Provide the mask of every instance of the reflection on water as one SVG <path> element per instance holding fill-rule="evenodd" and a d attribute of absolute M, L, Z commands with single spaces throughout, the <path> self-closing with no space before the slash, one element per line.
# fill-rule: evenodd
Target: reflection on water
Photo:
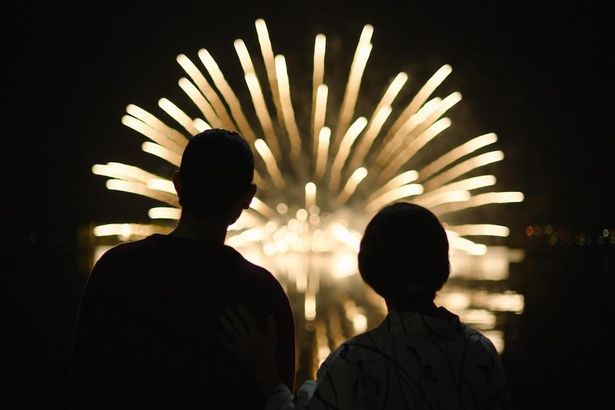
<path fill-rule="evenodd" d="M 249 260 L 267 268 L 279 279 L 288 295 L 294 312 L 297 327 L 298 379 L 312 378 L 318 366 L 327 355 L 347 338 L 378 325 L 386 315 L 386 307 L 382 298 L 363 283 L 357 272 L 356 252 L 319 253 L 285 253 L 266 257 L 258 246 L 241 248 L 241 252 Z M 505 326 L 508 315 L 522 315 L 524 308 L 524 296 L 509 288 L 508 281 L 511 264 L 521 262 L 525 256 L 522 250 L 499 246 L 490 246 L 484 255 L 473 255 L 453 250 L 451 254 L 451 277 L 436 298 L 436 303 L 459 315 L 462 321 L 480 330 L 490 338 L 500 353 L 505 351 Z M 95 260 L 113 245 L 97 246 L 93 255 Z"/>
<path fill-rule="evenodd" d="M 255 248 L 243 250 L 244 255 L 250 260 L 273 271 L 282 283 L 291 301 L 297 323 L 298 353 L 312 357 L 299 357 L 300 374 L 311 377 L 322 360 L 334 349 L 347 338 L 378 325 L 386 315 L 384 300 L 363 283 L 357 272 L 356 253 L 330 255 L 316 254 L 311 255 L 287 253 L 279 256 L 265 257 Z M 511 264 L 523 261 L 524 254 L 522 250 L 494 246 L 487 248 L 485 255 L 472 255 L 456 251 L 451 252 L 451 277 L 436 298 L 436 303 L 459 315 L 462 321 L 480 330 L 490 338 L 501 354 L 505 348 L 504 324 L 507 315 L 523 314 L 525 297 L 508 287 L 509 269 Z"/>

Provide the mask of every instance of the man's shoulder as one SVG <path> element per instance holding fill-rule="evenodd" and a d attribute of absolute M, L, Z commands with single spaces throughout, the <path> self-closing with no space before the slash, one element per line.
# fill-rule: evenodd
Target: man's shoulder
<path fill-rule="evenodd" d="M 238 256 L 241 266 L 241 270 L 249 277 L 255 280 L 260 281 L 278 286 L 280 285 L 275 275 L 267 268 L 261 265 L 251 262 L 238 252 Z"/>
<path fill-rule="evenodd" d="M 153 235 L 145 238 L 118 244 L 112 247 L 101 256 L 101 259 L 110 259 L 126 257 L 137 254 L 151 252 L 160 247 L 162 243 L 160 235 Z"/>
<path fill-rule="evenodd" d="M 241 264 L 243 269 L 252 273 L 256 275 L 265 275 L 269 276 L 269 275 L 273 276 L 271 271 L 264 267 L 258 264 L 252 262 L 244 257 L 241 253 L 237 252 L 238 258 Z"/>
<path fill-rule="evenodd" d="M 157 255 L 162 255 L 163 242 L 160 236 L 153 236 L 142 239 L 121 243 L 114 246 L 107 250 L 96 262 L 94 268 L 98 270 L 108 268 L 114 268 L 117 266 L 128 266 L 134 263 L 143 263 L 143 261 L 152 259 Z"/>

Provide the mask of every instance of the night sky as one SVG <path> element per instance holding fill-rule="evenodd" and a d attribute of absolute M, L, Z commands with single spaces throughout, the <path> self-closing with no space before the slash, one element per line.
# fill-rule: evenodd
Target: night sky
<path fill-rule="evenodd" d="M 258 53 L 254 20 L 265 18 L 275 52 L 286 54 L 292 86 L 309 90 L 314 36 L 322 31 L 338 53 L 327 52 L 327 70 L 345 79 L 363 24 L 373 24 L 372 52 L 363 81 L 364 90 L 378 99 L 391 78 L 402 70 L 411 74 L 406 87 L 415 91 L 444 63 L 454 68 L 442 90 L 460 91 L 465 98 L 449 113 L 460 142 L 491 131 L 499 136 L 497 146 L 507 157 L 493 169 L 501 191 L 522 191 L 527 198 L 523 204 L 502 205 L 492 223 L 506 223 L 519 235 L 528 224 L 565 226 L 580 231 L 615 227 L 613 148 L 613 75 L 611 14 L 590 2 L 578 2 L 573 6 L 550 6 L 528 1 L 471 2 L 472 6 L 440 1 L 337 2 L 327 1 L 244 2 L 228 0 L 219 3 L 182 1 L 162 6 L 156 2 L 135 4 L 97 2 L 98 6 L 78 2 L 18 5 L 4 19 L 14 19 L 14 28 L 5 33 L 5 86 L 11 93 L 3 100 L 10 111 L 4 115 L 8 188 L 1 210 L 9 217 L 2 235 L 5 250 L 18 257 L 8 259 L 8 280 L 2 289 L 12 325 L 8 338 L 9 364 L 19 365 L 16 380 L 28 380 L 28 390 L 42 397 L 57 397 L 65 364 L 66 345 L 82 281 L 70 281 L 80 249 L 79 230 L 92 224 L 144 220 L 152 202 L 134 195 L 107 191 L 104 178 L 91 173 L 92 164 L 116 161 L 138 165 L 151 171 L 160 162 L 139 150 L 144 138 L 119 122 L 128 104 L 135 104 L 159 114 L 157 99 L 167 97 L 184 106 L 177 80 L 185 74 L 174 58 L 183 52 L 197 62 L 197 50 L 208 48 L 236 91 L 245 89 L 232 41 L 243 38 L 254 57 Z"/>
<path fill-rule="evenodd" d="M 14 230 L 19 233 L 56 231 L 66 235 L 78 225 L 142 218 L 147 207 L 141 198 L 106 191 L 103 178 L 90 174 L 91 164 L 119 161 L 148 167 L 148 156 L 139 150 L 144 138 L 120 123 L 127 104 L 133 103 L 159 114 L 157 99 L 167 96 L 183 107 L 177 80 L 184 74 L 174 57 L 183 52 L 197 62 L 196 52 L 204 46 L 213 54 L 236 90 L 246 92 L 232 40 L 244 38 L 254 57 L 257 53 L 254 20 L 266 19 L 275 52 L 286 54 L 292 86 L 308 90 L 314 34 L 327 33 L 330 48 L 337 38 L 340 52 L 327 54 L 327 71 L 337 72 L 344 81 L 363 24 L 374 25 L 373 48 L 362 88 L 378 99 L 391 77 L 403 70 L 412 75 L 405 88 L 414 91 L 443 64 L 450 64 L 454 70 L 441 87 L 462 92 L 464 99 L 449 112 L 461 141 L 488 132 L 495 132 L 506 157 L 495 169 L 499 190 L 518 190 L 527 194 L 524 205 L 505 206 L 515 216 L 511 224 L 561 224 L 581 227 L 613 224 L 612 190 L 607 189 L 615 174 L 609 142 L 613 134 L 611 124 L 613 77 L 606 13 L 588 3 L 569 8 L 537 6 L 529 2 L 499 2 L 460 7 L 440 2 L 397 2 L 344 4 L 320 1 L 290 1 L 280 5 L 266 2 L 261 6 L 247 6 L 237 1 L 226 1 L 219 5 L 203 5 L 210 2 L 183 2 L 174 6 L 94 6 L 34 7 L 24 10 L 23 32 L 16 38 L 18 58 L 13 60 L 19 111 L 11 122 L 19 125 L 10 139 L 17 143 L 19 177 L 12 181 L 12 197 L 8 204 Z M 301 83 L 301 72 L 308 80 Z"/>

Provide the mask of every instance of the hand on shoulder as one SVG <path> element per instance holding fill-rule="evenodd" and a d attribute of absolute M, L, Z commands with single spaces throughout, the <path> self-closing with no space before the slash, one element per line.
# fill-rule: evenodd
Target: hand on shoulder
<path fill-rule="evenodd" d="M 267 395 L 281 383 L 275 362 L 275 353 L 277 342 L 277 335 L 275 322 L 273 316 L 267 317 L 267 333 L 260 330 L 254 318 L 246 308 L 241 305 L 235 308 L 226 307 L 223 314 L 219 318 L 224 330 L 219 336 L 220 343 L 235 356 L 260 385 L 263 392 Z"/>

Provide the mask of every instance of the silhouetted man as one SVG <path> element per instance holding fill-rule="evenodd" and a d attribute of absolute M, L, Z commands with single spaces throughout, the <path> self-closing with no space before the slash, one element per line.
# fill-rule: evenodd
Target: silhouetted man
<path fill-rule="evenodd" d="M 191 138 L 184 152 L 179 171 L 172 177 L 183 209 L 177 228 L 168 235 L 154 234 L 144 239 L 115 246 L 98 260 L 85 287 L 74 337 L 70 401 L 72 409 L 197 409 L 220 408 L 215 404 L 222 399 L 224 408 L 262 408 L 266 398 L 254 400 L 259 396 L 256 384 L 220 344 L 217 337 L 221 330 L 218 318 L 224 306 L 240 304 L 246 306 L 264 329 L 268 315 L 273 315 L 279 334 L 275 363 L 286 384 L 293 385 L 295 368 L 294 323 L 289 301 L 282 287 L 270 272 L 249 262 L 232 248 L 224 244 L 227 229 L 249 205 L 257 189 L 253 183 L 254 159 L 250 148 L 237 133 L 214 128 Z"/>

